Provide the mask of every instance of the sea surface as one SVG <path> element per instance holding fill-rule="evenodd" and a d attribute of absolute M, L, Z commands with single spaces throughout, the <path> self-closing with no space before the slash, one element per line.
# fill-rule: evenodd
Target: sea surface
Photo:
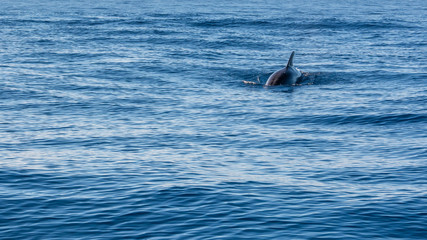
<path fill-rule="evenodd" d="M 0 239 L 310 239 L 427 239 L 427 0 L 365 0 L 334 1 L 320 0 L 175 1 L 103 0 L 1 0 L 0 6 Z M 294 64 L 308 75 L 300 85 L 268 87 L 263 86 L 270 74 L 286 65 L 291 51 L 296 51 Z"/>

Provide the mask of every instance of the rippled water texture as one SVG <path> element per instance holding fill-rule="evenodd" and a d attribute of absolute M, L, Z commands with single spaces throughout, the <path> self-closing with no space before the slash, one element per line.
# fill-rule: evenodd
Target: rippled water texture
<path fill-rule="evenodd" d="M 424 239 L 427 235 L 427 96 L 426 1 L 298 1 L 93 1 L 3 0 L 0 10 L 0 239 Z M 294 64 L 310 75 L 298 86 L 263 87 L 268 76 L 285 65 L 292 50 L 296 52 Z"/>

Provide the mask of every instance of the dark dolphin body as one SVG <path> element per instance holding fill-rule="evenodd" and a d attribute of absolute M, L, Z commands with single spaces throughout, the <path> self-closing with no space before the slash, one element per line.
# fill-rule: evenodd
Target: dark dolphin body
<path fill-rule="evenodd" d="M 294 85 L 298 82 L 297 81 L 301 80 L 303 75 L 302 72 L 295 67 L 293 65 L 293 60 L 295 52 L 293 51 L 289 59 L 287 66 L 273 73 L 268 79 L 265 85 L 265 86 L 284 85 Z"/>

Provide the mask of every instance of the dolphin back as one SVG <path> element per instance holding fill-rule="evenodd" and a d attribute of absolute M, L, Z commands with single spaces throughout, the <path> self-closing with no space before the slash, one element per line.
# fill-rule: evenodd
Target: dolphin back
<path fill-rule="evenodd" d="M 279 70 L 273 73 L 268 79 L 265 85 L 267 86 L 282 85 L 294 85 L 301 76 L 302 75 L 300 71 L 296 68 L 293 65 L 293 59 L 295 54 L 294 50 L 291 54 L 286 67 Z"/>
<path fill-rule="evenodd" d="M 292 51 L 292 52 L 289 59 L 286 67 L 292 67 L 293 65 L 293 60 L 295 53 L 295 51 Z"/>

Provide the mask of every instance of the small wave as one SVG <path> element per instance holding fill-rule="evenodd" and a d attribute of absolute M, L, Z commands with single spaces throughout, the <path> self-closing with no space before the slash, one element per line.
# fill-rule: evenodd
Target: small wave
<path fill-rule="evenodd" d="M 189 25 L 197 27 L 239 27 L 243 26 L 252 27 L 258 27 L 279 28 L 283 27 L 295 29 L 338 29 L 342 30 L 347 29 L 390 29 L 413 28 L 416 27 L 402 23 L 398 23 L 392 20 L 370 20 L 354 21 L 336 18 L 311 19 L 285 18 L 265 18 L 257 19 L 233 18 L 227 17 L 229 18 L 208 19 L 202 18 L 189 18 L 186 20 Z"/>
<path fill-rule="evenodd" d="M 153 22 L 152 20 L 144 18 L 137 18 L 135 19 L 127 20 L 123 22 L 124 24 L 129 25 L 138 25 L 136 26 L 145 25 L 152 24 Z"/>
<path fill-rule="evenodd" d="M 302 22 L 304 21 L 299 21 L 292 24 L 295 28 L 316 29 L 338 29 L 342 30 L 347 29 L 385 29 L 406 28 L 411 27 L 401 23 L 397 23 L 390 21 L 374 21 L 376 20 L 368 21 L 353 21 L 345 20 L 337 18 L 325 18 L 327 19 L 322 19 L 314 21 Z"/>
<path fill-rule="evenodd" d="M 411 114 L 395 114 L 373 115 L 318 115 L 302 116 L 279 118 L 261 118 L 256 121 L 262 124 L 275 125 L 282 125 L 285 123 L 296 123 L 294 122 L 317 124 L 324 125 L 345 125 L 349 124 L 364 125 L 391 125 L 405 123 L 422 123 L 427 121 L 427 114 Z"/>
<path fill-rule="evenodd" d="M 228 27 L 247 26 L 254 26 L 258 27 L 271 24 L 272 23 L 266 20 L 253 20 L 241 18 L 224 18 L 222 19 L 199 19 L 191 21 L 189 23 L 194 26 L 199 27 Z"/>
<path fill-rule="evenodd" d="M 30 18 L 18 19 L 20 18 L 17 19 L 4 19 L 0 20 L 1 25 L 2 24 L 12 24 L 10 25 L 19 24 L 17 25 L 24 24 L 45 24 L 68 25 L 90 25 L 88 26 L 96 25 L 100 25 L 119 22 L 122 22 L 123 20 L 119 18 L 81 18 L 77 19 L 69 18 L 65 19 L 59 18 L 48 18 L 44 19 Z"/>
<path fill-rule="evenodd" d="M 385 168 L 377 169 L 369 171 L 366 170 L 362 171 L 352 168 L 348 169 L 342 168 L 332 169 L 327 172 L 320 172 L 313 175 L 314 178 L 317 178 L 322 181 L 338 181 L 360 183 L 372 184 L 387 183 L 404 183 L 412 182 L 425 183 L 426 179 L 423 173 L 427 170 L 427 166 L 406 166 L 408 167 L 390 168 Z"/>
<path fill-rule="evenodd" d="M 363 125 L 367 124 L 378 125 L 390 125 L 402 123 L 419 123 L 427 121 L 427 114 L 412 114 L 409 113 L 405 114 L 395 114 L 373 115 L 352 115 L 348 116 L 338 115 L 323 115 L 313 116 L 310 118 L 304 118 L 308 121 L 313 123 L 330 124 L 336 124 L 340 125 L 345 124 L 356 124 Z"/>

